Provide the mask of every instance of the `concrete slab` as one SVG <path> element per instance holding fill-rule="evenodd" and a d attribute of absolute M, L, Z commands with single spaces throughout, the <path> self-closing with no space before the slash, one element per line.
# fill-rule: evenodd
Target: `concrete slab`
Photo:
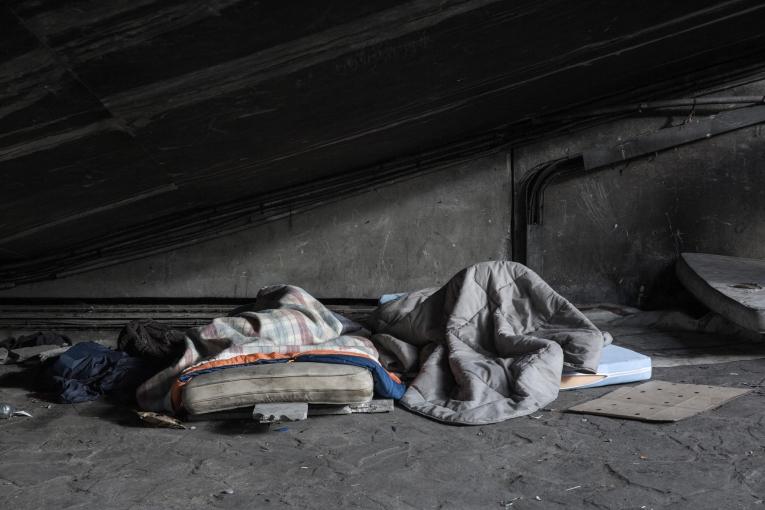
<path fill-rule="evenodd" d="M 678 277 L 685 287 L 697 298 L 711 309 L 730 320 L 741 326 L 754 331 L 765 333 L 765 260 L 700 253 L 682 253 L 676 267 Z"/>
<path fill-rule="evenodd" d="M 390 509 L 496 509 L 662 508 L 685 509 L 703 508 L 760 509 L 765 496 L 761 473 L 765 472 L 765 362 L 756 360 L 723 364 L 655 369 L 655 378 L 674 382 L 749 388 L 753 391 L 719 408 L 676 423 L 658 424 L 560 412 L 570 406 L 607 394 L 612 388 L 566 391 L 543 412 L 491 426 L 469 427 L 446 426 L 400 409 L 392 413 L 321 416 L 286 424 L 270 431 L 249 420 L 196 422 L 181 430 L 143 427 L 132 410 L 101 401 L 64 406 L 40 400 L 31 390 L 35 374 L 18 366 L 0 366 L 0 401 L 8 401 L 35 416 L 0 421 L 0 486 L 4 505 L 15 510 L 81 508 L 194 510 L 216 508 L 239 509 L 327 508 Z"/>

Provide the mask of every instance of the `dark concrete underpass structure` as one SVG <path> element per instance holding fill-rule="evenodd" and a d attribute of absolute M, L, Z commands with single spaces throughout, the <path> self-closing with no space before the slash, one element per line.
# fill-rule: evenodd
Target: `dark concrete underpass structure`
<path fill-rule="evenodd" d="M 295 2 L 223 0 L 0 0 L 0 403 L 29 414 L 0 419 L 0 485 L 4 508 L 245 508 L 482 509 L 490 508 L 753 509 L 765 507 L 765 343 L 755 321 L 765 310 L 765 31 L 765 4 L 752 0 L 673 2 L 410 0 Z M 747 390 L 679 422 L 575 413 L 568 410 L 632 383 L 557 391 L 568 374 L 601 376 L 613 345 L 650 358 L 651 380 Z M 218 392 L 237 404 L 196 415 L 188 388 L 230 368 L 259 370 L 282 361 L 291 369 L 332 362 L 369 380 L 365 402 L 331 400 L 341 382 L 279 387 L 275 378 L 238 389 Z M 61 373 L 67 350 L 87 342 L 127 358 L 125 380 L 90 357 Z M 307 405 L 306 420 L 267 419 L 271 404 Z M 460 420 L 469 411 L 498 407 L 511 419 Z M 75 383 L 95 392 L 87 401 L 66 400 Z M 127 388 L 127 400 L 108 393 L 106 382 Z M 147 375 L 128 385 L 140 365 Z M 72 375 L 88 365 L 90 378 Z"/>

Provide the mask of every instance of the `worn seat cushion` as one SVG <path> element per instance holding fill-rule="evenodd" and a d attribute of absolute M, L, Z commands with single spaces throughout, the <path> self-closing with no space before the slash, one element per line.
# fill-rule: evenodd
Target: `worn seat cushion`
<path fill-rule="evenodd" d="M 367 402 L 373 398 L 373 380 L 369 371 L 361 367 L 339 364 L 311 362 L 291 362 L 260 364 L 226 369 L 194 377 L 183 389 L 182 402 L 185 409 L 192 414 L 202 414 L 252 406 L 259 403 L 284 402 L 304 402 L 314 404 L 351 404 Z"/>

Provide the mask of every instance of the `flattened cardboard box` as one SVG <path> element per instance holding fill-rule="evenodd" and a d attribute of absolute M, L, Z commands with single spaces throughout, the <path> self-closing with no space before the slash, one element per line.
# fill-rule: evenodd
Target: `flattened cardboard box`
<path fill-rule="evenodd" d="M 601 397 L 569 408 L 567 411 L 646 421 L 673 422 L 716 408 L 725 403 L 750 391 L 746 389 L 675 383 L 654 380 L 637 386 L 620 388 Z"/>

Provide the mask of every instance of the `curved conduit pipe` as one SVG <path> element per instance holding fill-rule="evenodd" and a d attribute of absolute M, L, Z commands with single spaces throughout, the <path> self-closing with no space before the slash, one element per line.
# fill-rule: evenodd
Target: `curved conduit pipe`
<path fill-rule="evenodd" d="M 662 129 L 635 139 L 627 140 L 615 146 L 594 148 L 573 156 L 546 162 L 532 168 L 520 179 L 517 193 L 514 199 L 513 241 L 512 252 L 513 260 L 523 263 L 527 261 L 528 226 L 542 223 L 544 207 L 544 191 L 554 180 L 564 176 L 579 174 L 611 166 L 620 163 L 647 156 L 676 147 L 765 122 L 765 104 L 732 110 L 682 125 Z M 726 104 L 731 104 L 730 98 L 717 98 L 726 100 Z M 763 98 L 758 96 L 758 103 L 764 103 Z M 672 103 L 665 100 L 662 104 Z"/>

